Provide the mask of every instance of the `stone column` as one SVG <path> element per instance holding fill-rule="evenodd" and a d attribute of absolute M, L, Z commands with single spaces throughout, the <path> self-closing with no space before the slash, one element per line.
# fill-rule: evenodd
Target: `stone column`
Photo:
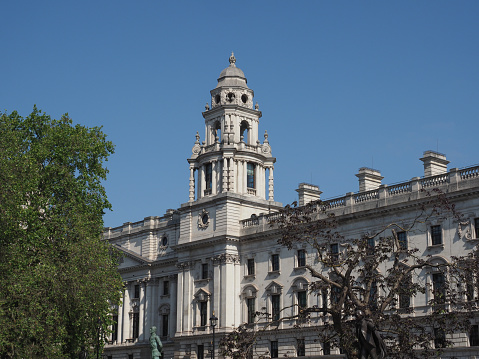
<path fill-rule="evenodd" d="M 195 198 L 195 189 L 194 170 L 194 164 L 190 164 L 190 169 L 189 188 L 189 202 L 193 202 Z"/>
<path fill-rule="evenodd" d="M 180 267 L 180 271 L 177 277 L 178 278 L 177 283 L 177 300 L 175 301 L 177 306 L 176 327 L 176 335 L 180 335 L 183 331 L 182 312 L 184 303 L 183 298 L 183 294 L 184 290 L 183 285 L 183 270 L 182 272 Z"/>
<path fill-rule="evenodd" d="M 243 184 L 242 177 L 243 179 L 243 165 L 244 161 L 242 160 L 238 160 L 237 163 L 237 169 L 238 167 L 237 174 L 237 191 L 239 194 L 243 194 L 244 193 Z"/>
<path fill-rule="evenodd" d="M 211 194 L 214 195 L 217 193 L 217 173 L 218 161 L 214 160 L 213 162 L 212 160 L 212 183 Z"/>
<path fill-rule="evenodd" d="M 122 341 L 123 329 L 123 323 L 124 317 L 123 315 L 124 305 L 118 307 L 118 323 L 117 340 L 114 344 L 118 343 L 119 345 Z M 125 302 L 125 293 L 123 293 L 122 299 L 123 305 Z"/>
<path fill-rule="evenodd" d="M 173 337 L 175 334 L 176 323 L 177 313 L 178 312 L 177 307 L 178 303 L 177 302 L 177 285 L 178 275 L 171 275 L 169 276 L 170 286 L 170 308 L 169 329 L 170 337 Z"/>
<path fill-rule="evenodd" d="M 140 283 L 140 288 L 139 309 L 139 336 L 138 341 L 144 341 L 145 318 L 146 310 L 146 285 L 147 283 L 148 282 L 144 281 Z"/>
<path fill-rule="evenodd" d="M 230 181 L 229 187 L 232 192 L 234 192 L 236 191 L 235 180 L 235 174 L 236 160 L 232 158 L 231 160 L 230 158 L 230 165 L 229 167 L 230 171 L 229 176 L 229 183 Z"/>
<path fill-rule="evenodd" d="M 199 199 L 200 198 L 204 197 L 204 190 L 206 189 L 205 172 L 205 167 L 203 164 L 200 168 L 200 172 L 199 176 L 200 176 L 199 182 L 201 183 L 200 188 L 201 186 L 200 195 Z"/>
<path fill-rule="evenodd" d="M 125 285 L 124 297 L 123 306 L 123 318 L 122 329 L 123 327 L 122 334 L 122 342 L 125 342 L 125 340 L 130 338 L 130 320 L 129 316 L 130 306 L 130 283 L 127 282 Z"/>
<path fill-rule="evenodd" d="M 228 160 L 227 158 L 223 158 L 223 176 L 222 187 L 222 191 L 223 193 L 228 191 Z"/>
<path fill-rule="evenodd" d="M 274 168 L 272 165 L 269 169 L 269 199 L 270 201 L 274 201 L 274 181 L 273 172 Z"/>
<path fill-rule="evenodd" d="M 256 196 L 260 196 L 260 187 L 261 183 L 260 174 L 261 173 L 260 169 L 260 165 L 258 164 L 256 164 L 255 167 L 255 184 Z"/>

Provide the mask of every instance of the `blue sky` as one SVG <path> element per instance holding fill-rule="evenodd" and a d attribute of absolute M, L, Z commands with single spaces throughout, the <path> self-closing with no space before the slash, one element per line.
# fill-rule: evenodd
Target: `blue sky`
<path fill-rule="evenodd" d="M 201 114 L 222 69 L 227 66 L 230 53 L 234 50 L 238 67 L 243 69 L 263 113 L 259 132 L 267 130 L 275 158 L 275 199 L 285 204 L 297 199 L 295 189 L 301 181 L 320 185 L 324 199 L 359 190 L 355 173 L 364 166 L 380 169 L 386 185 L 423 175 L 421 158 L 423 151 L 430 149 L 445 153 L 452 167 L 463 167 L 479 163 L 478 137 L 479 111 L 479 1 L 240 1 L 1 1 L 0 109 L 9 112 L 16 110 L 26 117 L 35 104 L 56 119 L 67 111 L 75 122 L 90 126 L 101 126 L 116 146 L 116 152 L 107 163 L 110 173 L 105 186 L 114 211 L 105 214 L 105 225 L 113 227 L 148 216 L 162 216 L 168 208 L 177 208 L 188 199 L 188 159 L 198 130 L 204 137 L 204 121 Z"/>

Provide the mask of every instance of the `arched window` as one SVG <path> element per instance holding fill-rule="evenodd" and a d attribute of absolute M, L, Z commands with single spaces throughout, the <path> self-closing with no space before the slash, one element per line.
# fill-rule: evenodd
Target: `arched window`
<path fill-rule="evenodd" d="M 209 299 L 211 294 L 203 289 L 199 289 L 194 296 L 196 304 L 196 327 L 204 328 L 207 324 L 208 318 L 208 305 Z"/>
<path fill-rule="evenodd" d="M 254 285 L 247 285 L 243 290 L 242 295 L 244 299 L 246 310 L 246 321 L 248 324 L 252 324 L 255 322 L 256 306 L 256 298 L 258 290 Z"/>
<path fill-rule="evenodd" d="M 269 313 L 271 313 L 271 318 L 274 322 L 275 321 L 279 320 L 281 316 L 281 297 L 283 286 L 278 283 L 273 281 L 271 284 L 266 287 L 266 293 L 270 298 L 270 308 Z"/>
<path fill-rule="evenodd" d="M 247 188 L 254 189 L 255 189 L 255 166 L 257 166 L 253 163 L 249 162 L 247 164 Z"/>
<path fill-rule="evenodd" d="M 216 121 L 213 128 L 213 134 L 214 136 L 213 143 L 216 143 L 216 139 L 218 139 L 218 142 L 222 143 L 221 132 L 221 125 L 220 121 Z"/>
<path fill-rule="evenodd" d="M 242 139 L 246 144 L 250 144 L 249 133 L 249 126 L 248 122 L 243 120 L 240 125 L 240 139 Z"/>

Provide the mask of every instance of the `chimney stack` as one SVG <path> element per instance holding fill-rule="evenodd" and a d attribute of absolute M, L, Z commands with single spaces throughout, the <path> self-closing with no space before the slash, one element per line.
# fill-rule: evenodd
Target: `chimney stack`
<path fill-rule="evenodd" d="M 322 192 L 320 191 L 318 186 L 310 184 L 304 183 L 300 183 L 298 189 L 296 189 L 299 195 L 299 200 L 298 202 L 299 206 L 303 206 L 313 201 L 319 200 L 320 199 L 320 195 Z"/>
<path fill-rule="evenodd" d="M 359 173 L 355 175 L 359 180 L 359 190 L 360 192 L 372 190 L 377 189 L 381 184 L 381 180 L 385 177 L 382 177 L 380 171 L 371 168 L 363 167 L 359 169 Z"/>
<path fill-rule="evenodd" d="M 424 152 L 423 157 L 419 159 L 424 162 L 424 176 L 427 177 L 447 173 L 447 164 L 451 161 L 447 161 L 445 155 L 431 150 L 429 150 Z"/>

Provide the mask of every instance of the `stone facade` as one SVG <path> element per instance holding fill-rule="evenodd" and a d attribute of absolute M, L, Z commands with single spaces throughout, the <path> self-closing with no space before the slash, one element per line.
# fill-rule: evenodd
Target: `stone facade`
<path fill-rule="evenodd" d="M 148 335 L 151 326 L 156 326 L 164 345 L 165 358 L 181 358 L 202 359 L 208 356 L 212 335 L 209 319 L 214 313 L 218 318 L 216 342 L 221 335 L 248 321 L 248 305 L 271 312 L 276 300 L 282 309 L 296 304 L 312 279 L 304 265 L 316 263 L 313 250 L 304 244 L 290 250 L 277 244 L 278 232 L 270 227 L 270 222 L 282 205 L 274 200 L 273 170 L 275 161 L 266 131 L 262 144 L 259 138 L 259 120 L 261 116 L 258 105 L 253 105 L 254 92 L 248 88 L 244 74 L 237 66 L 233 53 L 228 67 L 220 73 L 217 87 L 211 91 L 211 104 L 205 105 L 205 138 L 201 143 L 198 132 L 188 161 L 190 170 L 188 202 L 162 216 L 145 217 L 142 221 L 105 229 L 104 237 L 125 254 L 118 268 L 125 282 L 123 306 L 118 309 L 116 329 L 104 354 L 113 359 L 150 358 Z M 408 245 L 417 247 L 423 255 L 431 255 L 436 260 L 448 260 L 451 256 L 465 253 L 478 243 L 479 223 L 479 166 L 448 170 L 446 156 L 427 150 L 421 159 L 424 163 L 424 176 L 390 186 L 380 184 L 383 178 L 377 170 L 361 168 L 359 172 L 359 192 L 349 192 L 346 196 L 325 201 L 324 205 L 341 219 L 341 233 L 352 238 L 394 221 L 410 222 L 426 196 L 420 190 L 438 187 L 448 194 L 459 210 L 467 216 L 468 222 L 460 223 L 447 219 L 426 223 L 407 238 Z M 272 342 L 277 342 L 279 356 L 297 356 L 298 345 L 304 343 L 305 356 L 325 358 L 342 357 L 335 348 L 328 355 L 311 328 L 320 326 L 327 317 L 316 314 L 307 328 L 295 329 L 296 319 L 282 321 L 278 333 L 263 335 L 257 346 L 269 350 Z M 458 333 L 454 339 L 457 345 L 443 357 L 479 358 L 479 347 L 470 346 L 468 334 Z M 300 205 L 319 198 L 321 193 L 317 186 L 302 183 L 297 190 Z M 426 312 L 429 293 L 415 298 L 413 304 L 418 313 Z M 442 243 L 432 243 L 430 228 L 440 225 Z M 307 305 L 322 305 L 322 296 L 307 295 Z M 420 277 L 427 283 L 431 283 L 431 273 L 425 272 Z M 294 315 L 296 310 L 292 306 L 283 315 Z M 254 324 L 258 330 L 262 324 Z"/>

